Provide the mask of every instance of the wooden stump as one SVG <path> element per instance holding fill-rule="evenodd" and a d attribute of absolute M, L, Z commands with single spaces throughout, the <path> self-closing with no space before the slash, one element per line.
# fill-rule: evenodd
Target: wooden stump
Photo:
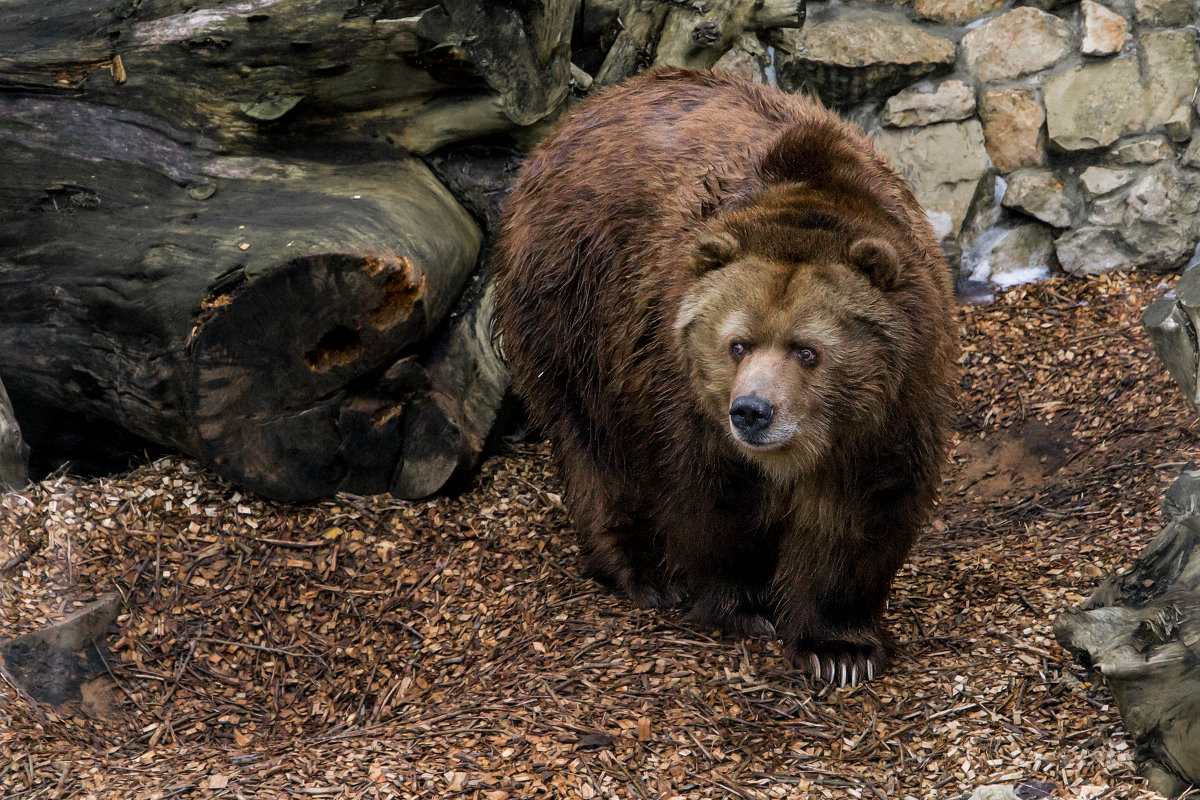
<path fill-rule="evenodd" d="M 1180 278 L 1172 293 L 1151 305 L 1143 315 L 1143 323 L 1154 345 L 1156 352 L 1193 407 L 1200 411 L 1200 345 L 1197 333 L 1200 328 L 1200 269 L 1190 269 Z"/>

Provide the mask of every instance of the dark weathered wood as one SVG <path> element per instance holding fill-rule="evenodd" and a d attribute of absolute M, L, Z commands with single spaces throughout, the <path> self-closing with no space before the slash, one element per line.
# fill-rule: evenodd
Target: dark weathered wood
<path fill-rule="evenodd" d="M 305 160 L 223 156 L 181 143 L 187 136 L 139 113 L 52 97 L 0 96 L 0 166 L 6 174 L 0 199 L 13 212 L 0 221 L 0 239 L 8 243 L 0 275 L 0 365 L 12 391 L 53 408 L 106 420 L 147 439 L 195 454 L 222 474 L 271 496 L 293 499 L 331 494 L 356 468 L 338 430 L 343 405 L 398 357 L 421 348 L 451 308 L 476 262 L 482 236 L 476 224 L 424 165 L 413 159 L 333 166 Z"/>
<path fill-rule="evenodd" d="M 256 0 L 234 3 L 217 0 L 62 0 L 16 0 L 6 5 L 6 20 L 16 21 L 0 30 L 0 88 L 78 93 L 92 102 L 138 111 L 169 122 L 177 129 L 231 151 L 246 152 L 282 145 L 287 137 L 321 142 L 322 147 L 358 145 L 425 153 L 452 142 L 513 130 L 551 114 L 565 100 L 569 78 L 569 39 L 577 0 L 512 0 L 482 3 L 466 0 Z"/>
<path fill-rule="evenodd" d="M 387 489 L 400 480 L 429 492 L 476 461 L 507 380 L 475 320 L 487 316 L 482 289 L 459 296 L 478 263 L 480 228 L 423 164 L 410 157 L 498 133 L 523 145 L 562 107 L 573 84 L 569 42 L 579 0 L 139 0 L 12 0 L 0 36 L 0 195 L 7 212 L 0 225 L 0 362 L 26 433 L 49 459 L 64 444 L 76 460 L 87 435 L 100 465 L 117 449 L 181 448 L 240 484 L 284 500 Z M 517 161 L 505 154 L 499 181 L 487 173 L 491 160 L 443 169 L 483 223 L 492 216 Z M 421 467 L 441 447 L 447 467 Z"/>
<path fill-rule="evenodd" d="M 104 656 L 107 652 L 104 639 L 110 626 L 115 622 L 121 608 L 121 597 L 115 593 L 108 593 L 60 621 L 7 641 L 0 641 L 0 666 L 13 685 L 36 701 L 59 705 L 67 701 L 80 699 L 80 685 L 106 671 Z"/>
<path fill-rule="evenodd" d="M 9 398 L 3 383 L 0 381 L 0 490 L 25 487 L 28 479 L 28 448 L 23 439 Z"/>
<path fill-rule="evenodd" d="M 1063 614 L 1054 622 L 1055 637 L 1113 693 L 1127 731 L 1134 741 L 1153 788 L 1168 796 L 1178 794 L 1190 784 L 1200 785 L 1200 471 L 1185 472 L 1170 489 L 1162 506 L 1167 525 L 1126 571 L 1109 576 L 1087 601 Z"/>

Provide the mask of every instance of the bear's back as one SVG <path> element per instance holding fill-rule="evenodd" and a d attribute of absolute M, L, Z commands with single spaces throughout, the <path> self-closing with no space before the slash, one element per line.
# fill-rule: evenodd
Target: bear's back
<path fill-rule="evenodd" d="M 801 120 L 816 105 L 806 98 L 781 96 L 730 76 L 676 69 L 653 70 L 589 99 L 534 151 L 507 206 L 509 219 L 519 218 L 521 228 L 540 241 L 512 241 L 512 247 L 526 246 L 535 254 L 542 243 L 562 239 L 591 242 L 606 256 L 572 264 L 551 257 L 539 266 L 546 269 L 612 268 L 613 247 L 657 245 L 656 236 L 681 237 L 714 210 L 714 201 L 760 188 L 754 167 L 784 128 Z"/>

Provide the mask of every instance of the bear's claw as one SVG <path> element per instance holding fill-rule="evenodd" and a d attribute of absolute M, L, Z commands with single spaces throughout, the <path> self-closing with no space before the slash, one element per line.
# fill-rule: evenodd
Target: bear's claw
<path fill-rule="evenodd" d="M 806 645 L 788 649 L 789 659 L 795 667 L 815 679 L 841 687 L 855 686 L 862 682 L 873 680 L 886 663 L 886 656 L 878 647 L 847 642 L 814 642 Z"/>

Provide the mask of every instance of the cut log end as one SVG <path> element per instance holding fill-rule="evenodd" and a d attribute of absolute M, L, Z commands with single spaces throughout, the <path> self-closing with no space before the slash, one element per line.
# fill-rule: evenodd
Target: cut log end
<path fill-rule="evenodd" d="M 380 452 L 368 452 L 355 464 L 365 430 L 378 427 L 369 418 L 387 419 L 396 409 L 353 396 L 352 383 L 382 372 L 399 354 L 423 341 L 429 334 L 429 305 L 446 305 L 446 300 L 428 298 L 426 277 L 408 257 L 334 254 L 300 258 L 279 270 L 236 288 L 198 330 L 191 347 L 194 401 L 192 415 L 200 455 L 218 471 L 267 495 L 293 501 L 336 492 L 351 471 L 360 474 L 368 467 L 385 470 L 380 490 L 385 490 L 394 464 L 379 465 Z M 398 426 L 381 426 L 396 442 L 385 450 L 398 449 Z"/>

